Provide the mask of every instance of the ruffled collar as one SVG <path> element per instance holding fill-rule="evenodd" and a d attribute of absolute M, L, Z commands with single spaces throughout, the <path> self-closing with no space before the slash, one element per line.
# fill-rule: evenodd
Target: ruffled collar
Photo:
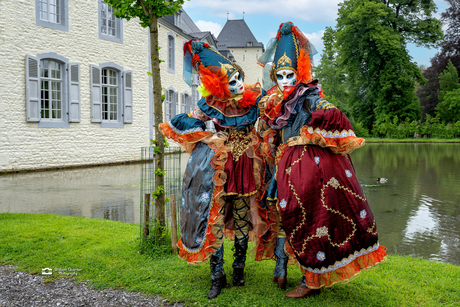
<path fill-rule="evenodd" d="M 319 91 L 317 84 L 308 84 L 300 83 L 295 86 L 295 87 L 286 88 L 282 94 L 279 90 L 273 92 L 266 102 L 264 113 L 261 117 L 271 127 L 275 129 L 280 129 L 286 126 L 291 115 L 297 113 L 296 109 L 299 102 L 303 103 L 303 99 L 300 98 Z"/>
<path fill-rule="evenodd" d="M 261 87 L 259 83 L 256 83 L 252 85 L 245 84 L 245 90 L 243 94 L 232 98 L 223 100 L 218 98 L 214 96 L 209 96 L 205 98 L 206 103 L 209 107 L 214 109 L 226 117 L 236 117 L 246 115 L 257 102 L 258 97 L 260 97 L 262 92 Z"/>

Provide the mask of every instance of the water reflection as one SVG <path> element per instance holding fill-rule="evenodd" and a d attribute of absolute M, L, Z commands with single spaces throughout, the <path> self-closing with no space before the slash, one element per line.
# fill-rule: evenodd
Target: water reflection
<path fill-rule="evenodd" d="M 0 176 L 0 212 L 25 213 L 49 213 L 92 218 L 101 218 L 132 223 L 139 223 L 139 197 L 141 164 L 122 165 L 79 169 L 28 173 L 10 174 Z"/>
<path fill-rule="evenodd" d="M 354 152 L 352 156 L 356 171 L 372 209 L 378 225 L 380 242 L 387 247 L 389 252 L 447 262 L 460 265 L 460 195 L 458 187 L 460 183 L 460 144 L 368 144 L 364 147 Z M 386 184 L 377 184 L 377 177 L 389 178 Z"/>

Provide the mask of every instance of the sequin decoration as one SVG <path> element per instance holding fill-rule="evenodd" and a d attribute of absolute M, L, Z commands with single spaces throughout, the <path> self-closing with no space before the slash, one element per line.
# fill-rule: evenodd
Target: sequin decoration
<path fill-rule="evenodd" d="M 182 197 L 181 202 L 181 206 L 184 207 L 185 207 L 185 203 L 186 205 L 185 200 L 185 199 L 186 198 Z"/>
<path fill-rule="evenodd" d="M 325 254 L 324 252 L 320 251 L 316 254 L 316 258 L 321 261 L 324 261 L 326 259 Z"/>
<path fill-rule="evenodd" d="M 209 199 L 210 198 L 209 193 L 205 192 L 204 191 L 201 195 L 200 200 L 203 202 L 207 202 Z"/>
<path fill-rule="evenodd" d="M 280 202 L 280 206 L 282 209 L 286 208 L 287 202 L 285 199 L 282 199 Z"/>
<path fill-rule="evenodd" d="M 193 158 L 191 155 L 188 160 L 188 164 L 192 164 L 191 163 L 193 159 Z"/>
<path fill-rule="evenodd" d="M 347 177 L 350 177 L 348 178 L 352 177 L 352 175 L 351 170 L 350 172 L 347 168 L 345 171 Z"/>
<path fill-rule="evenodd" d="M 286 169 L 286 173 L 290 175 L 291 171 L 291 167 L 289 167 Z"/>
<path fill-rule="evenodd" d="M 329 181 L 332 186 L 336 189 L 338 188 L 340 184 L 339 184 L 338 180 L 334 177 L 332 177 Z"/>
<path fill-rule="evenodd" d="M 319 165 L 320 161 L 320 158 L 316 156 L 314 158 L 316 164 Z"/>
<path fill-rule="evenodd" d="M 363 219 L 367 217 L 367 211 L 366 210 L 362 210 L 361 212 L 360 210 L 360 217 Z"/>
<path fill-rule="evenodd" d="M 316 236 L 319 237 L 327 236 L 328 234 L 328 228 L 325 226 L 321 227 L 316 229 Z"/>

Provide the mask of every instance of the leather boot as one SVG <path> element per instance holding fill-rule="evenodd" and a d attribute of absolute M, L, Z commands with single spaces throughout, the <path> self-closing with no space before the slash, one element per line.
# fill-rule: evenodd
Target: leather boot
<path fill-rule="evenodd" d="M 215 253 L 211 255 L 210 264 L 211 273 L 211 277 L 212 281 L 210 289 L 208 293 L 208 298 L 211 299 L 216 297 L 221 293 L 221 289 L 225 287 L 227 283 L 226 280 L 226 276 L 223 267 L 224 261 L 223 259 L 224 255 L 223 244 Z"/>
<path fill-rule="evenodd" d="M 287 279 L 287 269 L 288 255 L 285 254 L 284 247 L 286 242 L 286 238 L 281 237 L 283 238 L 277 238 L 276 245 L 275 255 L 277 259 L 275 268 L 273 273 L 274 273 L 273 281 L 278 284 L 278 288 L 285 289 L 286 289 Z"/>
<path fill-rule="evenodd" d="M 245 282 L 244 277 L 244 270 L 246 257 L 247 245 L 247 240 L 243 239 L 244 240 L 236 241 L 235 239 L 235 250 L 234 257 L 235 259 L 233 265 L 233 286 L 244 286 Z"/>
<path fill-rule="evenodd" d="M 208 299 L 212 299 L 216 297 L 221 293 L 221 289 L 225 287 L 227 283 L 226 279 L 226 275 L 225 275 L 220 278 L 214 279 L 213 278 L 210 289 L 208 293 Z"/>
<path fill-rule="evenodd" d="M 248 198 L 244 197 L 242 198 L 238 198 L 233 200 L 233 215 L 235 222 L 235 237 L 234 250 L 233 275 L 233 286 L 244 286 L 245 282 L 244 277 L 244 270 L 246 257 L 246 253 L 248 248 L 249 217 L 249 210 L 250 210 Z"/>
<path fill-rule="evenodd" d="M 309 288 L 306 286 L 299 285 L 293 290 L 285 294 L 285 297 L 292 298 L 301 298 L 312 295 L 317 294 L 318 294 L 320 290 L 318 289 L 313 289 Z"/>

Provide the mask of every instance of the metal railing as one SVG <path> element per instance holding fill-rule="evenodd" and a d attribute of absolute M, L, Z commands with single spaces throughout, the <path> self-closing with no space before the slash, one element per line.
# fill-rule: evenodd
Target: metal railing
<path fill-rule="evenodd" d="M 170 198 L 169 202 L 165 201 L 164 208 L 158 208 L 155 199 L 152 194 L 155 190 L 155 171 L 157 168 L 157 161 L 151 146 L 141 148 L 142 169 L 141 172 L 140 197 L 140 225 L 141 239 L 144 243 L 147 241 L 155 246 L 171 244 L 174 250 L 178 237 L 179 217 L 176 218 L 180 211 L 181 187 L 182 183 L 181 160 L 182 150 L 178 147 L 165 148 L 164 161 L 164 168 L 166 171 L 164 177 L 165 185 L 164 183 L 165 198 Z M 165 225 L 161 225 L 159 216 L 164 211 Z"/>

